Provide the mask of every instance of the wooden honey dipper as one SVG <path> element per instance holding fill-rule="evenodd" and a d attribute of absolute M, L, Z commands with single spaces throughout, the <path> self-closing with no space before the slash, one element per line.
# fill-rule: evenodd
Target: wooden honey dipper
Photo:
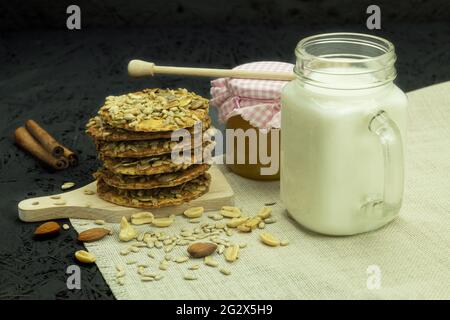
<path fill-rule="evenodd" d="M 131 60 L 128 65 L 128 72 L 131 77 L 153 76 L 156 74 L 164 74 L 179 75 L 196 76 L 216 78 L 226 77 L 233 78 L 258 79 L 261 80 L 280 80 L 289 81 L 295 79 L 296 77 L 294 73 L 284 72 L 255 71 L 232 69 L 197 68 L 187 67 L 158 66 L 153 63 L 140 60 Z"/>

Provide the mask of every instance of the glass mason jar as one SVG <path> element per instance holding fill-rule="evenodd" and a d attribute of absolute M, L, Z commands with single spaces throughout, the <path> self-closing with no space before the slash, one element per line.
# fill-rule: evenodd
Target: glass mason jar
<path fill-rule="evenodd" d="M 393 220 L 398 214 L 402 203 L 404 162 L 403 153 L 407 113 L 407 97 L 393 82 L 396 76 L 395 62 L 396 58 L 393 44 L 386 40 L 375 36 L 351 33 L 333 33 L 308 37 L 299 42 L 295 51 L 297 59 L 295 70 L 297 78 L 285 86 L 282 93 L 281 136 L 281 198 L 289 214 L 297 221 L 310 230 L 329 235 L 351 235 L 376 229 Z"/>

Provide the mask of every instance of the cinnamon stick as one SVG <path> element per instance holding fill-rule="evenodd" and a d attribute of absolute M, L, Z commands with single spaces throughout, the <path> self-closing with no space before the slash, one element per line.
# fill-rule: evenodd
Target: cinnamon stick
<path fill-rule="evenodd" d="M 55 169 L 60 170 L 67 168 L 69 163 L 67 159 L 63 158 L 56 158 L 41 145 L 27 130 L 25 127 L 20 127 L 15 130 L 14 137 L 15 142 L 21 147 L 46 164 Z"/>
<path fill-rule="evenodd" d="M 63 156 L 64 150 L 63 146 L 58 143 L 49 133 L 33 120 L 27 120 L 25 124 L 26 127 L 31 134 L 44 148 L 46 150 L 50 153 L 57 158 Z"/>
<path fill-rule="evenodd" d="M 70 166 L 76 166 L 78 163 L 78 158 L 77 154 L 72 151 L 69 149 L 63 146 L 64 151 L 63 156 L 68 159 Z"/>

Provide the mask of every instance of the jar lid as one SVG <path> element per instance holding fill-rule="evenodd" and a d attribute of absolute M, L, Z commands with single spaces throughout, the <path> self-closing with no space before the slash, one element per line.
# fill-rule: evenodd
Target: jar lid
<path fill-rule="evenodd" d="M 220 78 L 215 80 L 211 81 L 211 105 L 218 108 L 220 121 L 224 122 L 232 116 L 239 115 L 255 127 L 263 129 L 280 128 L 280 110 L 281 106 L 280 102 L 281 90 L 289 81 L 271 80 L 241 79 L 235 78 Z M 294 65 L 289 63 L 270 61 L 262 61 L 244 64 L 236 67 L 233 69 L 257 71 L 292 72 Z"/>

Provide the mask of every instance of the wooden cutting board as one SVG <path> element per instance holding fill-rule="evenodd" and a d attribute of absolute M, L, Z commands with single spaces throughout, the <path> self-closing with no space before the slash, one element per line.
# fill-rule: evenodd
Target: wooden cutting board
<path fill-rule="evenodd" d="M 110 222 L 119 222 L 122 216 L 130 217 L 131 214 L 142 211 L 150 211 L 156 216 L 167 216 L 171 214 L 182 214 L 188 207 L 202 206 L 207 211 L 219 210 L 222 206 L 234 204 L 234 192 L 224 176 L 216 166 L 212 166 L 208 171 L 211 175 L 211 183 L 209 192 L 201 197 L 192 201 L 187 204 L 156 209 L 144 209 L 119 206 L 100 199 L 96 194 L 92 195 L 83 194 L 85 189 L 96 191 L 96 181 L 93 182 L 81 188 L 52 196 L 60 196 L 60 199 L 52 199 L 51 196 L 32 198 L 21 201 L 18 205 L 19 218 L 23 221 L 27 222 L 51 220 L 63 218 L 100 219 Z M 66 203 L 62 205 L 55 204 L 63 199 Z"/>

